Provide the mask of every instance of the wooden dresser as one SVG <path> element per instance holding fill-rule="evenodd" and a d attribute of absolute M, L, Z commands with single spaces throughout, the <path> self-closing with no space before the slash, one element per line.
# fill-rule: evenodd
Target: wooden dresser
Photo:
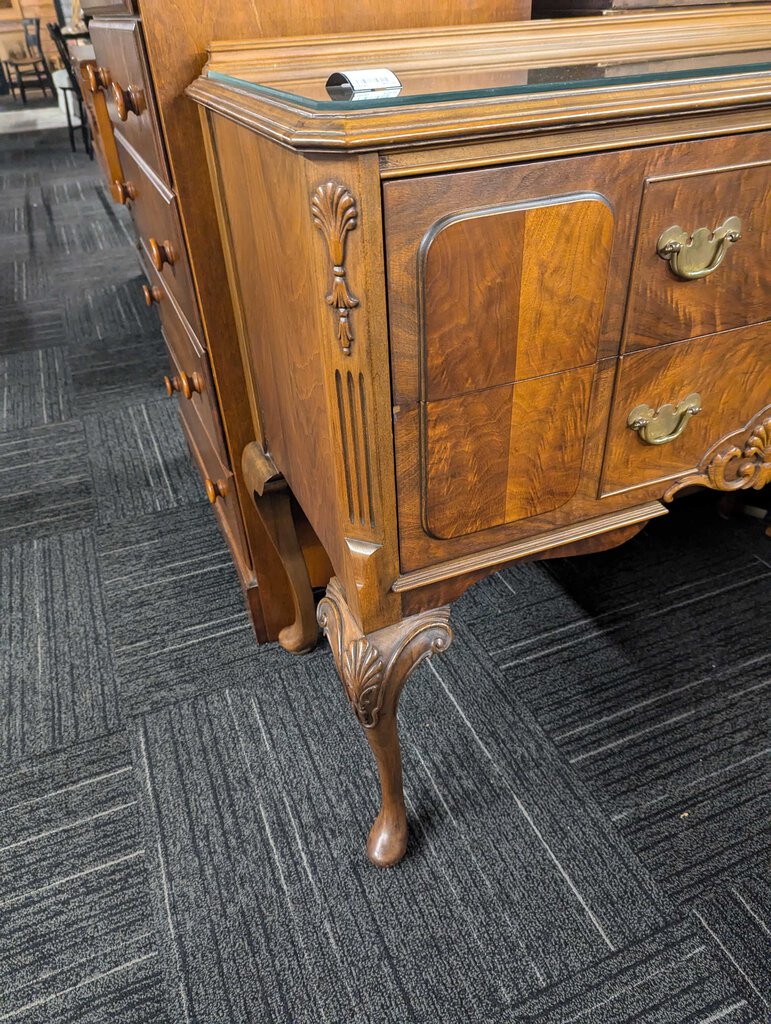
<path fill-rule="evenodd" d="M 336 573 L 317 611 L 349 698 L 378 763 L 383 801 L 367 845 L 373 863 L 389 866 L 403 856 L 407 835 L 395 712 L 401 689 L 413 666 L 450 645 L 449 604 L 473 582 L 515 560 L 600 550 L 627 540 L 683 489 L 702 485 L 724 490 L 763 486 L 771 475 L 771 5 L 737 8 L 332 37 L 213 44 L 206 72 L 188 91 L 201 106 L 245 365 L 262 434 L 243 453 L 244 477 L 259 506 L 284 479 L 324 546 Z M 272 529 L 297 591 L 293 649 L 311 646 L 317 638 L 313 607 L 292 564 L 291 526 L 276 514 Z M 401 90 L 329 94 L 325 83 L 333 71 L 391 68 Z"/>
<path fill-rule="evenodd" d="M 238 38 L 324 31 L 331 25 L 357 30 L 529 17 L 530 0 L 477 0 L 472 11 L 460 0 L 397 0 L 387 5 L 367 1 L 352 8 L 340 0 L 289 0 L 285 2 L 202 0 L 173 3 L 168 0 L 82 0 L 83 12 L 94 17 L 89 26 L 97 59 L 83 63 L 80 70 L 97 153 L 115 201 L 128 205 L 135 221 L 146 278 L 145 301 L 158 307 L 171 363 L 164 385 L 179 401 L 181 421 L 205 489 L 231 551 L 259 640 L 281 638 L 290 647 L 296 589 L 288 586 L 283 560 L 274 550 L 269 529 L 249 499 L 240 468 L 241 452 L 259 434 L 258 405 L 244 372 L 197 109 L 183 91 L 202 70 L 207 43 L 214 37 Z M 331 574 L 329 562 L 305 516 L 281 481 L 270 486 L 276 514 L 295 519 L 291 536 L 297 535 L 292 566 L 311 586 L 324 588 Z"/>

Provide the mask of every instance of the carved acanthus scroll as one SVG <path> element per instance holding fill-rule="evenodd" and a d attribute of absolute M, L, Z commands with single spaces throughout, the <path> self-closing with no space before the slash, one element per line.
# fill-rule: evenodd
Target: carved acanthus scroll
<path fill-rule="evenodd" d="M 667 491 L 663 500 L 670 501 L 680 489 L 689 486 L 704 486 L 723 491 L 736 491 L 742 489 L 759 489 L 771 482 L 771 416 L 766 412 L 752 427 L 746 443 L 741 447 L 731 441 L 723 442 L 712 448 L 702 460 L 697 472 L 680 479 Z"/>
<path fill-rule="evenodd" d="M 328 182 L 315 190 L 311 202 L 311 206 L 314 223 L 324 236 L 332 264 L 333 280 L 331 292 L 326 296 L 326 303 L 335 310 L 337 339 L 344 354 L 349 355 L 354 337 L 350 319 L 350 311 L 359 305 L 359 301 L 349 290 L 346 279 L 345 256 L 347 234 L 356 227 L 358 219 L 355 199 L 345 186 L 332 182 Z"/>

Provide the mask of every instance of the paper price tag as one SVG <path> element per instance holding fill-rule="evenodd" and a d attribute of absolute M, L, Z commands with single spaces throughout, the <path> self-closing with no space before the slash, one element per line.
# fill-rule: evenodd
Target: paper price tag
<path fill-rule="evenodd" d="M 384 68 L 370 69 L 349 70 L 333 73 L 328 79 L 326 85 L 329 94 L 334 98 L 357 98 L 357 95 L 365 96 L 380 95 L 398 95 L 401 88 L 401 84 L 398 78 L 390 69 Z"/>

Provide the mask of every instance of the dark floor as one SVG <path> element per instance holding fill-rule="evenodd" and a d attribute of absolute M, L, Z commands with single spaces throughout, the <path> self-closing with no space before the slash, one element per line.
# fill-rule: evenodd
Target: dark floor
<path fill-rule="evenodd" d="M 265 1022 L 328 1024 L 535 1022 L 539 1024 L 762 1024 L 771 1006 L 771 886 L 768 873 L 771 547 L 757 518 L 719 519 L 712 494 L 682 501 L 627 546 L 601 556 L 520 566 L 495 575 L 469 592 L 452 612 L 456 641 L 446 656 L 420 668 L 404 693 L 402 722 L 412 842 L 400 868 L 378 873 L 364 858 L 364 838 L 377 801 L 369 753 L 324 648 L 302 659 L 255 646 L 235 576 L 159 381 L 166 367 L 157 321 L 142 305 L 129 222 L 111 203 L 94 167 L 57 133 L 0 137 L 0 755 L 0 1021 L 127 1024 Z"/>

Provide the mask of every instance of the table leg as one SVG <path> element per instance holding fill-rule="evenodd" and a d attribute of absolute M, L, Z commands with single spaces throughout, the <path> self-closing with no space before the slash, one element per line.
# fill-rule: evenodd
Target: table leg
<path fill-rule="evenodd" d="M 369 834 L 367 852 L 370 860 L 377 866 L 386 867 L 396 864 L 405 854 L 408 834 L 402 780 L 402 765 L 397 723 L 397 704 L 406 680 L 421 661 L 447 649 L 453 637 L 448 623 L 450 608 L 446 606 L 420 613 L 378 630 L 364 634 L 349 609 L 339 582 L 333 577 L 318 608 L 318 621 L 329 640 L 338 671 L 353 709 L 363 728 L 378 767 L 381 789 L 381 808 Z"/>

